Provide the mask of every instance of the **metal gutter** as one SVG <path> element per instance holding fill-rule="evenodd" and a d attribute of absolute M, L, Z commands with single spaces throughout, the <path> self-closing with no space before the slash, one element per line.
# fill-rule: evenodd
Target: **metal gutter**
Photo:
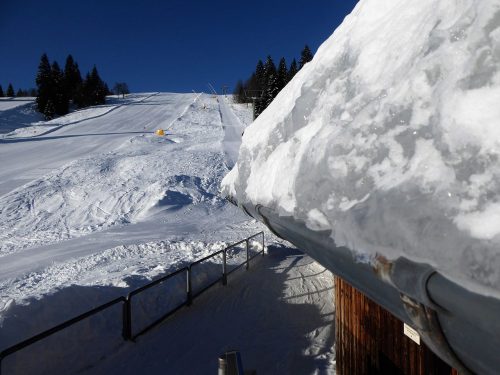
<path fill-rule="evenodd" d="M 402 257 L 391 262 L 379 256 L 375 265 L 358 262 L 352 249 L 336 245 L 330 235 L 330 231 L 311 231 L 304 223 L 293 218 L 281 216 L 269 208 L 247 204 L 238 204 L 246 213 L 265 224 L 272 232 L 303 250 L 319 263 L 343 279 L 404 322 L 417 329 L 423 340 L 436 355 L 463 374 L 473 373 L 496 374 L 500 368 L 500 300 L 474 293 L 449 280 L 427 264 L 417 263 Z M 229 198 L 233 204 L 237 203 L 234 198 Z"/>

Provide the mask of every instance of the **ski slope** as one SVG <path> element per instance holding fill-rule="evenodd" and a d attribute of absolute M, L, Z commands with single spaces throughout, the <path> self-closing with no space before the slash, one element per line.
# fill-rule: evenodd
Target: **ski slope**
<path fill-rule="evenodd" d="M 0 159 L 5 161 L 0 172 L 0 350 L 118 296 L 124 295 L 154 278 L 173 271 L 264 228 L 219 196 L 220 182 L 236 161 L 243 131 L 252 120 L 250 108 L 232 103 L 230 98 L 201 94 L 148 93 L 131 95 L 125 99 L 113 98 L 105 105 L 86 109 L 46 122 L 38 120 L 0 136 Z M 328 372 L 334 368 L 332 349 L 332 308 L 331 275 L 308 258 L 289 248 L 274 247 L 275 256 L 265 259 L 262 268 L 232 281 L 229 292 L 216 289 L 196 302 L 196 308 L 176 317 L 174 332 L 167 326 L 159 328 L 177 336 L 177 341 L 200 330 L 206 335 L 189 353 L 190 357 L 205 349 L 204 360 L 196 366 L 202 373 L 213 369 L 213 354 L 231 345 L 239 345 L 250 365 L 264 370 L 300 367 L 312 373 L 318 368 Z M 117 317 L 104 314 L 90 324 L 80 325 L 4 361 L 8 373 L 66 373 L 87 368 L 108 373 L 107 367 L 115 368 L 126 359 L 130 374 L 143 367 L 142 350 L 124 343 L 112 332 Z M 219 335 L 211 323 L 213 314 L 217 314 L 219 326 L 231 319 L 249 319 L 260 332 L 258 337 L 253 331 L 236 331 L 236 336 Z M 263 341 L 272 335 L 288 335 L 288 344 L 274 350 L 275 355 L 284 355 L 283 360 L 273 364 L 272 344 L 267 346 L 267 356 L 262 357 Z M 290 311 L 306 311 L 307 322 L 295 323 L 296 315 L 288 316 L 285 326 L 279 324 Z M 152 356 L 149 373 L 162 373 L 162 362 Z M 219 307 L 228 297 L 234 301 L 222 312 Z M 166 131 L 166 137 L 157 137 L 153 132 L 160 127 Z M 188 365 L 181 360 L 175 363 L 179 373 Z M 119 339 L 106 348 L 107 339 L 112 336 Z M 276 241 L 267 232 L 266 243 Z M 214 339 L 219 345 L 206 348 Z M 307 309 L 300 308 L 305 303 L 311 304 Z M 170 358 L 178 357 L 173 349 Z M 151 305 L 158 303 L 152 296 Z"/>
<path fill-rule="evenodd" d="M 4 195 L 32 180 L 44 176 L 48 170 L 53 170 L 91 153 L 95 154 L 109 152 L 118 147 L 133 136 L 153 131 L 155 127 L 167 127 L 174 121 L 179 114 L 177 108 L 184 108 L 192 103 L 194 99 L 192 94 L 182 95 L 167 94 L 159 95 L 151 94 L 122 105 L 115 105 L 103 106 L 83 111 L 85 116 L 79 116 L 79 111 L 59 119 L 46 123 L 56 127 L 57 131 L 46 131 L 44 135 L 33 137 L 13 137 L 1 139 L 0 158 L 11 161 L 0 171 L 0 194 Z M 65 126 L 57 127 L 60 123 Z"/>
<path fill-rule="evenodd" d="M 236 125 L 222 121 L 220 106 L 230 112 L 232 104 L 225 104 L 226 98 L 195 94 L 152 93 L 132 95 L 124 100 L 115 99 L 109 104 L 76 112 L 48 122 L 37 122 L 32 126 L 4 134 L 0 142 L 0 158 L 6 161 L 0 171 L 1 190 L 0 201 L 0 322 L 15 314 L 13 305 L 27 305 L 57 290 L 79 284 L 87 286 L 112 285 L 131 287 L 137 284 L 122 281 L 134 273 L 146 279 L 175 268 L 181 262 L 192 260 L 222 246 L 221 240 L 234 241 L 258 231 L 262 228 L 218 196 L 220 181 L 228 171 L 226 158 L 236 158 L 237 149 L 224 150 L 223 139 L 229 140 L 233 146 L 239 140 L 224 135 L 224 126 L 228 129 Z M 166 249 L 173 254 L 167 263 L 158 268 Z M 27 331 L 14 334 L 8 341 L 39 328 L 35 322 Z M 168 136 L 160 137 L 153 134 L 159 128 L 165 129 Z M 139 268 L 134 266 L 143 258 L 150 259 Z M 236 126 L 243 126 L 238 119 Z"/>
<path fill-rule="evenodd" d="M 21 137 L 17 135 L 1 140 L 0 154 L 2 159 L 11 161 L 0 172 L 1 188 L 0 207 L 0 256 L 17 256 L 19 249 L 31 249 L 30 260 L 45 252 L 46 248 L 33 249 L 44 245 L 92 234 L 113 227 L 119 234 L 119 244 L 126 240 L 118 226 L 125 224 L 138 224 L 153 218 L 153 222 L 160 223 L 159 217 L 166 213 L 174 218 L 175 225 L 182 219 L 184 210 L 194 204 L 209 201 L 208 207 L 226 206 L 217 196 L 219 179 L 226 171 L 220 143 L 223 133 L 217 100 L 193 94 L 151 94 L 107 109 L 104 114 L 87 113 L 88 120 L 67 121 L 66 125 L 50 124 L 57 128 L 37 137 Z M 152 134 L 157 128 L 167 129 L 171 134 L 163 139 Z M 136 230 L 144 237 L 143 230 L 140 226 L 126 229 L 134 238 Z M 102 107 L 96 107 L 93 112 L 102 112 Z M 61 246 L 73 248 L 73 242 Z M 206 99 L 205 109 L 199 104 Z M 98 234 L 96 241 L 103 242 Z M 8 260 L 3 258 L 5 268 Z"/>

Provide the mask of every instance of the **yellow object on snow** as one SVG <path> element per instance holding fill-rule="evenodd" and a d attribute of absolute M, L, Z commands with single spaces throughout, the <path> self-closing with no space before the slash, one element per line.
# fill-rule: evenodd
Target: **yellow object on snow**
<path fill-rule="evenodd" d="M 165 134 L 164 130 L 162 129 L 157 129 L 155 132 L 156 135 L 160 136 L 164 136 Z"/>

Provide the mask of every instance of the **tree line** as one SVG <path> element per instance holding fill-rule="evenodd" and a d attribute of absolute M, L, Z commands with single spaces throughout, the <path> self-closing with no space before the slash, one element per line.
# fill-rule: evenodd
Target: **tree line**
<path fill-rule="evenodd" d="M 47 119 L 67 114 L 71 103 L 78 108 L 82 108 L 105 103 L 106 95 L 111 94 L 107 85 L 100 77 L 97 69 L 95 65 L 90 72 L 88 72 L 83 80 L 78 65 L 71 55 L 67 57 L 64 69 L 62 70 L 56 60 L 51 64 L 46 53 L 44 53 L 41 58 L 36 78 L 36 83 L 38 91 L 36 102 L 38 111 L 45 115 Z"/>
<path fill-rule="evenodd" d="M 5 93 L 4 92 L 2 87 L 0 84 L 0 97 L 33 97 L 37 96 L 37 92 L 36 89 L 32 88 L 28 90 L 18 89 L 17 94 L 15 91 L 13 86 L 10 82 Z"/>
<path fill-rule="evenodd" d="M 312 60 L 313 55 L 309 47 L 306 44 L 299 60 L 299 65 L 294 58 L 288 68 L 285 57 L 281 57 L 277 69 L 271 56 L 268 56 L 265 62 L 259 60 L 254 71 L 246 81 L 239 80 L 235 86 L 234 95 L 236 102 L 243 103 L 254 102 L 254 118 L 257 118 L 267 107 L 277 95 L 295 75 L 306 63 Z"/>

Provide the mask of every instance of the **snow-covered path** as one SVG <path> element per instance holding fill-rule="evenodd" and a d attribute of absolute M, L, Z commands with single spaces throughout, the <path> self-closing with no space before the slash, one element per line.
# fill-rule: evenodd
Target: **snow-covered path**
<path fill-rule="evenodd" d="M 241 137 L 245 127 L 240 120 L 229 107 L 226 97 L 220 97 L 218 101 L 221 118 L 224 130 L 224 134 L 223 147 L 226 158 L 226 165 L 231 169 L 235 164 L 238 158 L 239 149 L 241 144 Z"/>
<path fill-rule="evenodd" d="M 88 374 L 215 374 L 217 370 L 217 357 L 227 350 L 236 349 L 241 351 L 244 368 L 257 370 L 257 374 L 333 374 L 335 369 L 334 352 L 334 325 L 333 278 L 331 273 L 297 250 L 285 247 L 271 246 L 267 255 L 252 266 L 250 271 L 231 276 L 227 287 L 219 286 L 203 295 L 190 307 L 181 311 L 157 329 L 140 338 L 137 343 L 125 343 L 119 351 L 88 370 Z"/>

